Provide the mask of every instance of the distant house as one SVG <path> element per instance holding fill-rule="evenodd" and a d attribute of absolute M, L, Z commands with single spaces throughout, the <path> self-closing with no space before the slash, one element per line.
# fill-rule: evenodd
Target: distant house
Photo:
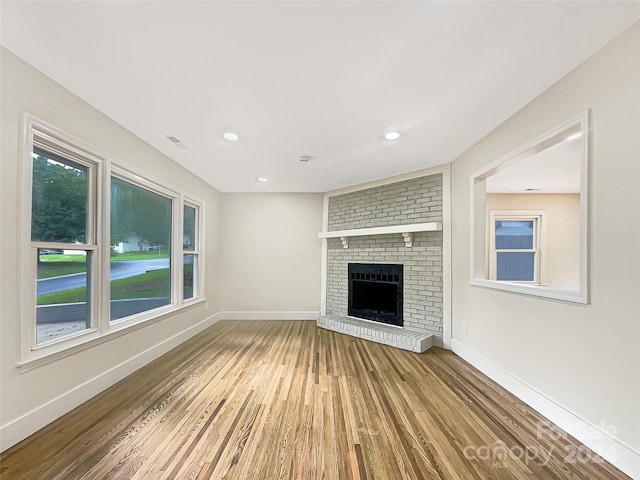
<path fill-rule="evenodd" d="M 141 252 L 148 251 L 153 249 L 150 242 L 146 240 L 141 240 L 139 236 L 134 232 L 132 232 L 127 235 L 126 240 L 117 243 L 110 248 L 114 251 L 120 254 L 130 252 Z"/>

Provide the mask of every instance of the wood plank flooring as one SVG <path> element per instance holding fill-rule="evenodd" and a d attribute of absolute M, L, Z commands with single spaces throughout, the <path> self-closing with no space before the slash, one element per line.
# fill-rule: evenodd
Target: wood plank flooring
<path fill-rule="evenodd" d="M 586 479 L 590 480 L 628 478 L 571 437 L 561 435 L 545 419 L 452 353 L 437 348 L 420 355 L 319 329 L 310 321 L 229 322 L 223 321 L 155 361 L 4 453 L 0 458 L 2 479 L 304 479 Z"/>

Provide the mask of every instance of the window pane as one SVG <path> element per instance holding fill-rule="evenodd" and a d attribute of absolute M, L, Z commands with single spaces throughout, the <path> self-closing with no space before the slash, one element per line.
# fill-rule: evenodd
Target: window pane
<path fill-rule="evenodd" d="M 535 281 L 534 273 L 535 269 L 535 252 L 497 252 L 497 272 L 496 279 L 504 281 Z"/>
<path fill-rule="evenodd" d="M 31 235 L 32 241 L 52 242 L 85 243 L 87 223 L 86 216 L 88 189 L 87 168 L 66 159 L 34 147 L 33 158 L 32 189 L 32 220 Z"/>
<path fill-rule="evenodd" d="M 183 248 L 185 250 L 193 250 L 197 248 L 196 241 L 196 209 L 185 205 L 184 210 L 184 225 Z"/>
<path fill-rule="evenodd" d="M 166 305 L 171 302 L 171 274 L 170 259 L 171 237 L 171 199 L 162 196 L 122 180 L 112 177 L 111 182 L 111 266 L 110 279 L 111 301 L 111 321 Z"/>
<path fill-rule="evenodd" d="M 507 220 L 509 221 L 496 221 L 495 228 L 495 249 L 533 249 L 533 220 L 519 221 Z"/>
<path fill-rule="evenodd" d="M 90 264 L 91 252 L 73 250 L 64 252 L 58 250 L 40 249 L 38 253 L 37 284 L 36 331 L 36 342 L 39 344 L 90 328 L 91 324 L 90 308 L 87 302 L 87 271 Z"/>
<path fill-rule="evenodd" d="M 197 278 L 197 255 L 189 254 L 185 254 L 183 257 L 183 291 L 184 299 L 192 298 L 197 295 L 197 286 L 196 282 Z"/>

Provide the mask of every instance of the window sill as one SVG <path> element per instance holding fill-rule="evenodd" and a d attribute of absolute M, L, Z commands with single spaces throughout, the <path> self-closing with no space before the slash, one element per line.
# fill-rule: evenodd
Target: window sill
<path fill-rule="evenodd" d="M 579 291 L 555 289 L 540 285 L 509 282 L 481 279 L 472 279 L 470 285 L 526 295 L 554 299 L 569 302 L 583 304 L 589 304 L 587 295 Z"/>
<path fill-rule="evenodd" d="M 64 339 L 32 348 L 16 365 L 19 373 L 21 374 L 59 360 L 120 337 L 130 332 L 156 323 L 178 314 L 206 304 L 206 298 L 199 298 L 179 306 L 171 305 L 157 309 L 152 314 L 148 312 L 129 319 L 124 319 L 120 322 L 112 322 L 105 331 L 95 330 L 88 330 Z"/>

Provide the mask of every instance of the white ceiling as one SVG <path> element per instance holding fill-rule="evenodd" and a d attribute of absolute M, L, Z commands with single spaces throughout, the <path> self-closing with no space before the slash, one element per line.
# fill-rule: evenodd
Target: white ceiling
<path fill-rule="evenodd" d="M 577 139 L 564 141 L 520 161 L 502 170 L 487 178 L 486 183 L 486 193 L 532 193 L 536 194 L 545 193 L 580 193 L 581 154 L 582 150 L 581 141 Z M 536 189 L 528 192 L 527 189 Z"/>
<path fill-rule="evenodd" d="M 640 18 L 640 2 L 355 2 L 273 2 L 153 1 L 131 2 L 1 2 L 1 41 L 4 46 L 222 192 L 320 192 L 450 162 L 617 35 Z M 226 130 L 240 134 L 240 141 L 231 144 L 220 137 Z M 403 135 L 395 142 L 384 141 L 383 133 L 395 129 Z M 167 140 L 166 135 L 178 137 L 188 148 L 182 150 Z M 310 163 L 299 163 L 299 155 L 313 155 Z M 266 185 L 255 182 L 258 175 L 270 178 Z"/>

